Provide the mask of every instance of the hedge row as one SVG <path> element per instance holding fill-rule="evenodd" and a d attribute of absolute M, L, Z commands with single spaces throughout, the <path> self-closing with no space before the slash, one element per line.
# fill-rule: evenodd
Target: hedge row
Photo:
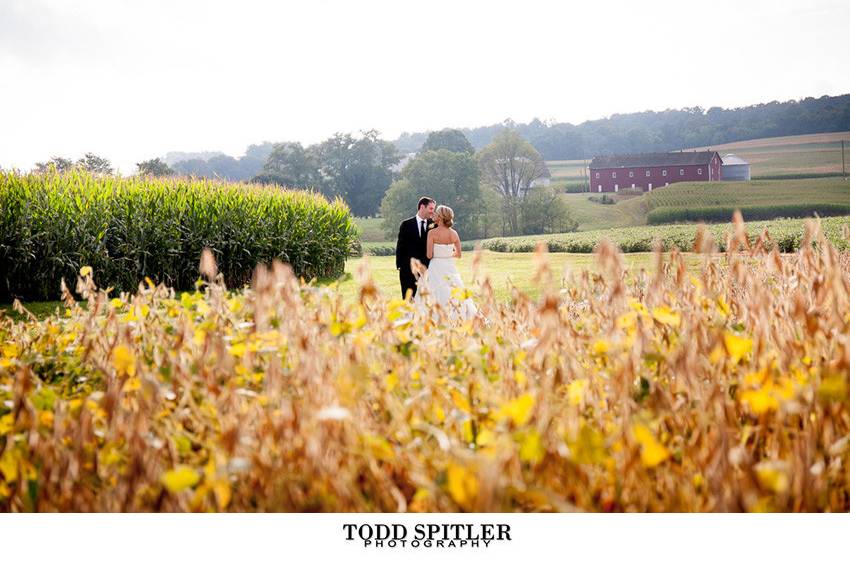
<path fill-rule="evenodd" d="M 0 303 L 15 297 L 29 300 L 58 299 L 62 277 L 72 286 L 82 265 L 92 266 L 100 286 L 132 291 L 145 276 L 179 289 L 191 288 L 197 277 L 200 253 L 206 246 L 214 252 L 220 270 L 229 286 L 239 286 L 249 281 L 256 264 L 278 259 L 290 264 L 296 273 L 306 278 L 339 276 L 344 270 L 344 261 L 356 243 L 356 230 L 347 206 L 339 200 L 330 203 L 318 194 L 204 180 L 97 177 L 78 171 L 66 174 L 50 173 L 43 175 L 0 172 Z"/>
<path fill-rule="evenodd" d="M 697 229 L 697 224 L 682 224 L 659 226 L 643 226 L 532 237 L 497 238 L 481 241 L 482 247 L 490 251 L 516 253 L 534 252 L 538 241 L 546 242 L 550 252 L 592 253 L 603 238 L 612 242 L 625 253 L 653 251 L 655 240 L 660 242 L 663 249 L 668 250 L 675 247 L 683 251 L 692 251 Z M 793 219 L 756 222 L 747 222 L 746 227 L 750 238 L 753 242 L 766 228 L 770 238 L 767 247 L 776 246 L 780 252 L 792 252 L 798 249 L 803 238 L 805 219 Z M 821 226 L 826 237 L 840 250 L 847 250 L 850 246 L 843 231 L 850 221 L 850 217 L 821 218 Z M 712 234 L 720 250 L 724 250 L 726 235 L 732 230 L 731 223 L 706 225 L 706 230 Z"/>

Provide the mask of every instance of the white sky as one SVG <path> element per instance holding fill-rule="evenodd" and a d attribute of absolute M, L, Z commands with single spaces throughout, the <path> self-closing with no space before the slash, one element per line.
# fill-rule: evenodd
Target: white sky
<path fill-rule="evenodd" d="M 220 150 L 238 157 L 249 143 L 290 140 L 313 144 L 336 132 L 375 128 L 388 140 L 405 131 L 487 125 L 509 118 L 524 122 L 536 117 L 576 123 L 617 113 L 691 106 L 740 106 L 774 100 L 850 93 L 850 0 L 726 0 L 560 1 L 514 0 L 510 2 L 455 0 L 402 1 L 334 0 L 296 2 L 141 0 L 0 0 L 0 166 L 26 168 L 55 154 L 75 158 L 90 150 L 108 158 L 126 174 L 135 172 L 134 163 L 170 151 Z"/>

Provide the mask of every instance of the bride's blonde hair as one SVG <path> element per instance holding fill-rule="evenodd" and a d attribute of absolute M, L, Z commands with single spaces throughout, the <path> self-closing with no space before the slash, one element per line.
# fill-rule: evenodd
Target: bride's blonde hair
<path fill-rule="evenodd" d="M 448 228 L 452 228 L 454 216 L 453 210 L 449 206 L 441 205 L 436 208 L 435 212 L 435 216 L 440 219 L 443 225 Z"/>

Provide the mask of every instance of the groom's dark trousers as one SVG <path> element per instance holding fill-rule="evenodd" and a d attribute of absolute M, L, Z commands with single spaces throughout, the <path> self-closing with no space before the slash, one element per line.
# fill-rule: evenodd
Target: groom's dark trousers
<path fill-rule="evenodd" d="M 415 258 L 421 262 L 427 267 L 430 262 L 426 256 L 427 250 L 427 236 L 428 226 L 430 222 L 426 223 L 426 230 L 420 235 L 420 231 L 416 216 L 405 220 L 400 224 L 396 250 L 396 266 L 399 271 L 402 297 L 406 297 L 408 290 L 412 290 L 412 295 L 416 295 L 416 279 L 411 269 L 410 262 L 411 258 Z"/>

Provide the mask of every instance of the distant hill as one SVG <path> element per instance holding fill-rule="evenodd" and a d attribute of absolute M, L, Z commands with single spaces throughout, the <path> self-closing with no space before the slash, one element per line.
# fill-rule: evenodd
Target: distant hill
<path fill-rule="evenodd" d="M 170 151 L 162 158 L 170 167 L 181 161 L 188 161 L 196 159 L 207 161 L 213 157 L 226 155 L 221 151 L 181 152 L 183 151 Z"/>
<path fill-rule="evenodd" d="M 576 125 L 565 123 L 548 124 L 536 119 L 526 124 L 518 123 L 508 120 L 500 124 L 462 130 L 474 147 L 478 150 L 488 144 L 496 133 L 505 128 L 515 129 L 538 149 L 546 160 L 566 160 L 583 159 L 605 154 L 668 151 L 704 146 L 716 146 L 736 141 L 770 137 L 845 131 L 850 130 L 850 94 L 838 96 L 826 96 L 781 102 L 776 101 L 739 108 L 729 109 L 713 107 L 706 110 L 699 107 L 612 115 L 608 118 L 589 121 Z M 394 143 L 404 153 L 417 151 L 425 141 L 428 132 L 402 133 Z"/>

